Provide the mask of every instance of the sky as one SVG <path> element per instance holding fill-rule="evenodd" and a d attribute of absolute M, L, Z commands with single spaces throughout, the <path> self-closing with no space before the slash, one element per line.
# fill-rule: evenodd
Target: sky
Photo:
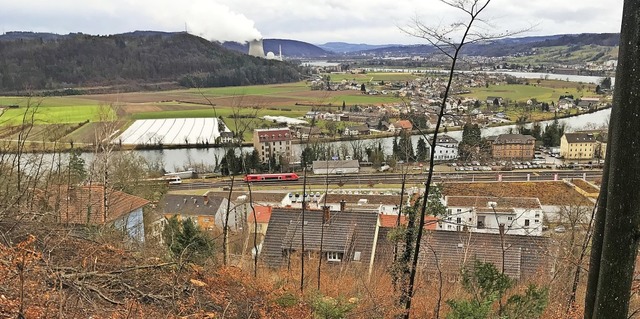
<path fill-rule="evenodd" d="M 454 9 L 436 0 L 193 0 L 20 0 L 1 0 L 0 25 L 2 32 L 19 31 L 50 32 L 64 34 L 75 32 L 98 35 L 114 34 L 139 30 L 170 31 L 187 31 L 211 40 L 244 42 L 256 38 L 277 38 L 298 40 L 316 44 L 335 42 L 378 44 L 420 44 L 426 41 L 406 34 L 401 28 L 407 29 L 416 20 L 430 27 L 445 26 L 458 21 L 465 21 L 466 17 L 462 11 Z M 585 33 L 619 32 L 622 12 L 622 0 L 605 1 L 596 0 L 492 0 L 480 17 L 490 24 L 476 24 L 490 29 L 491 33 L 511 32 L 527 29 L 521 36 Z"/>

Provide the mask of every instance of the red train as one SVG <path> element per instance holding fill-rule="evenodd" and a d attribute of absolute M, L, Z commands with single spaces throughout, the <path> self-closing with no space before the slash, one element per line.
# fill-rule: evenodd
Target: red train
<path fill-rule="evenodd" d="M 296 181 L 300 178 L 297 174 L 293 173 L 281 173 L 277 174 L 248 174 L 242 179 L 246 182 L 272 181 L 280 181 L 278 180 L 287 181 Z"/>

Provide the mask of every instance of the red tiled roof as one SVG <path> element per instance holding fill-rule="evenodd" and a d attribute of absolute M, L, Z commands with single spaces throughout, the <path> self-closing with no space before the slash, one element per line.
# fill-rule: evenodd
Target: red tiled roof
<path fill-rule="evenodd" d="M 397 215 L 380 214 L 380 227 L 391 228 L 396 227 Z M 435 230 L 436 228 L 438 219 L 436 217 L 428 215 L 430 216 L 425 216 L 425 229 L 430 230 Z M 406 225 L 407 221 L 406 216 L 400 216 L 400 221 L 401 225 Z"/>
<path fill-rule="evenodd" d="M 59 197 L 52 197 L 48 199 L 50 205 L 57 209 L 61 223 L 101 225 L 115 220 L 131 212 L 148 204 L 148 200 L 116 190 L 106 189 L 103 185 L 97 186 L 86 186 L 65 188 Z M 107 208 L 105 213 L 104 199 L 106 195 L 106 200 Z"/>
<path fill-rule="evenodd" d="M 255 213 L 256 219 L 258 223 L 268 223 L 271 217 L 272 210 L 272 206 L 254 206 Z M 248 211 L 248 221 L 253 224 L 254 219 L 254 215 L 252 211 Z"/>
<path fill-rule="evenodd" d="M 283 141 L 289 141 L 291 138 L 291 131 L 287 128 L 280 129 L 257 129 L 253 132 L 259 137 L 260 142 Z"/>
<path fill-rule="evenodd" d="M 409 120 L 400 120 L 395 123 L 394 122 L 394 126 L 399 126 L 403 129 L 412 129 L 413 126 Z"/>

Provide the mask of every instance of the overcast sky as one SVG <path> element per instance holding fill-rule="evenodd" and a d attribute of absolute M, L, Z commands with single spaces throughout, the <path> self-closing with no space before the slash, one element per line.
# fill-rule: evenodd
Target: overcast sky
<path fill-rule="evenodd" d="M 404 44 L 425 43 L 401 32 L 398 26 L 407 26 L 413 18 L 417 18 L 425 24 L 434 26 L 453 22 L 464 18 L 460 11 L 453 10 L 436 0 L 200 0 L 24 0 L 19 1 L 1 0 L 0 25 L 4 31 L 31 31 L 61 33 L 78 32 L 104 35 L 138 30 L 183 31 L 186 27 L 190 32 L 212 40 L 224 41 L 228 40 L 243 41 L 258 37 L 292 39 L 318 44 L 334 41 L 375 44 L 400 43 Z M 534 29 L 521 36 L 584 33 L 619 32 L 622 10 L 622 0 L 493 0 L 481 16 L 495 25 L 495 31 L 516 30 L 535 25 Z"/>

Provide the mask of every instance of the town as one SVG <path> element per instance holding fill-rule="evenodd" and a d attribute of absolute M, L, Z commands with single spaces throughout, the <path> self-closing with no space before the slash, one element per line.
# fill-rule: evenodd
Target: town
<path fill-rule="evenodd" d="M 368 2 L 196 1 L 112 1 L 108 3 L 37 3 L 27 0 L 9 5 L 4 29 L 0 36 L 0 274 L 0 318 L 340 318 L 521 319 L 634 318 L 640 315 L 639 220 L 637 188 L 640 121 L 638 68 L 640 0 L 601 4 L 583 3 L 499 2 L 489 0 Z"/>

